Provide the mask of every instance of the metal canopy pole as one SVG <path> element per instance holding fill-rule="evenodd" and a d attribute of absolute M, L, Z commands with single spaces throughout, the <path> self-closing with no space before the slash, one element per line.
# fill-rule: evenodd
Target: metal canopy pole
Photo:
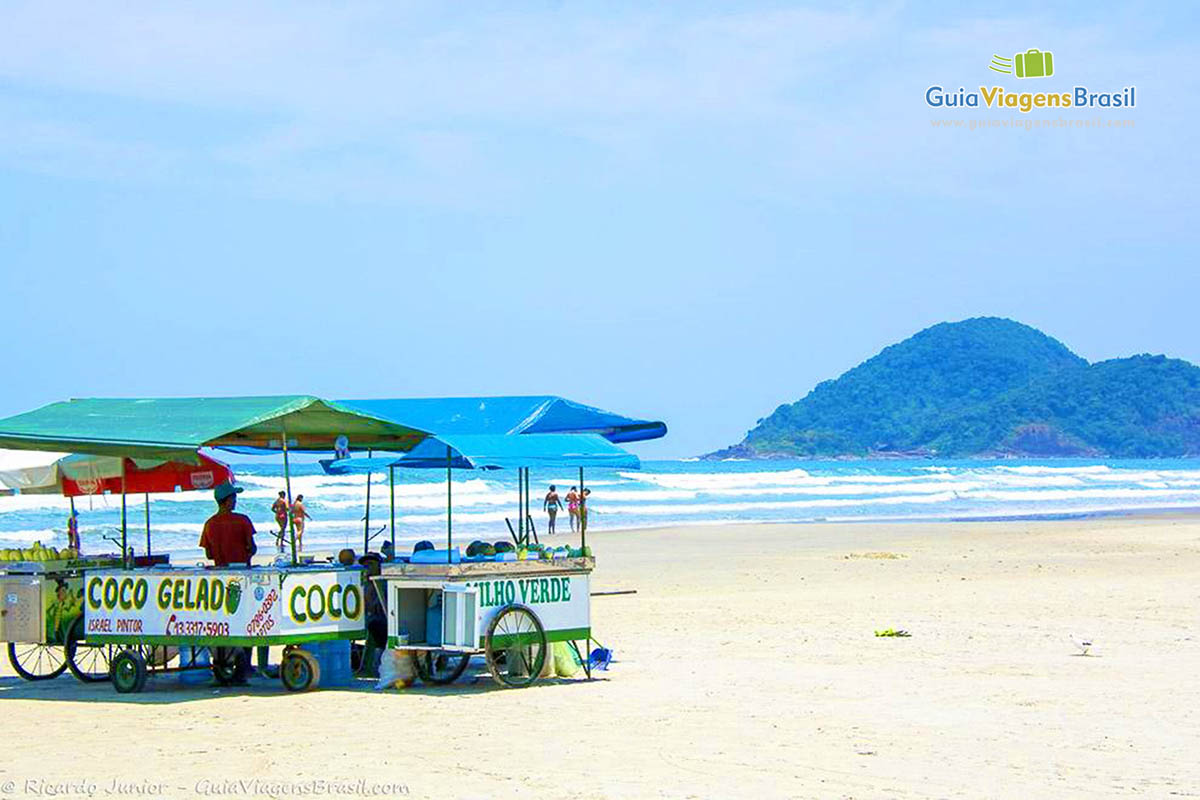
<path fill-rule="evenodd" d="M 390 527 L 392 551 L 394 556 L 395 550 L 395 485 L 394 481 L 395 469 L 394 465 L 389 465 L 389 480 L 390 502 Z"/>
<path fill-rule="evenodd" d="M 298 565 L 295 525 L 295 520 L 292 510 L 293 498 L 290 483 L 290 468 L 287 436 L 285 427 L 281 424 L 281 437 L 285 475 L 285 483 L 287 496 L 289 524 L 291 544 L 292 566 Z"/>
<path fill-rule="evenodd" d="M 146 554 L 148 557 L 151 553 L 151 543 L 150 516 L 149 495 L 147 491 L 145 494 L 145 512 L 146 534 Z"/>
<path fill-rule="evenodd" d="M 76 533 L 74 542 L 68 540 L 68 547 L 77 549 L 76 557 L 82 556 L 81 537 L 79 531 L 78 519 L 75 508 L 74 497 L 69 497 L 70 511 Z M 72 537 L 68 536 L 69 540 Z"/>
<path fill-rule="evenodd" d="M 127 570 L 130 566 L 128 558 L 127 535 L 126 482 L 126 471 L 125 460 L 122 456 L 121 463 L 121 474 L 122 496 L 121 516 L 122 534 L 122 560 L 124 566 Z"/>
<path fill-rule="evenodd" d="M 451 472 L 451 448 L 448 444 L 446 451 L 447 500 L 447 563 L 452 563 L 452 495 Z"/>
<path fill-rule="evenodd" d="M 523 508 L 523 468 L 518 467 L 518 542 L 523 545 L 526 543 L 524 527 Z"/>
<path fill-rule="evenodd" d="M 581 465 L 579 468 L 579 497 L 581 549 L 586 546 L 586 522 L 587 518 L 586 501 L 584 494 L 584 469 Z"/>
<path fill-rule="evenodd" d="M 364 519 L 364 547 L 363 554 L 369 552 L 370 536 L 369 530 L 370 520 L 370 503 L 372 475 L 368 464 L 366 492 L 366 507 Z M 369 447 L 368 452 L 368 460 L 372 457 L 372 451 Z"/>
<path fill-rule="evenodd" d="M 526 544 L 528 544 L 528 540 L 533 537 L 533 528 L 530 511 L 531 497 L 531 485 L 530 467 L 524 467 L 525 475 L 525 492 L 523 516 L 527 523 Z"/>

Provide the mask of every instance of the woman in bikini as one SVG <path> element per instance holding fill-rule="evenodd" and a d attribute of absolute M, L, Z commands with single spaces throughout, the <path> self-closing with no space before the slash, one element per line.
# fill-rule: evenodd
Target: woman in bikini
<path fill-rule="evenodd" d="M 304 495 L 297 495 L 291 509 L 291 516 L 296 535 L 296 542 L 298 551 L 302 550 L 302 540 L 305 527 L 305 520 L 312 519 L 307 512 L 303 503 Z"/>
<path fill-rule="evenodd" d="M 591 493 L 590 489 L 585 488 L 580 494 L 578 505 L 578 511 L 580 531 L 581 534 L 586 534 L 588 519 L 588 500 Z"/>
<path fill-rule="evenodd" d="M 547 531 L 547 535 L 551 535 L 556 532 L 555 527 L 557 513 L 563 506 L 556 489 L 556 485 L 550 485 L 547 495 L 545 496 L 543 505 L 549 519 Z"/>
<path fill-rule="evenodd" d="M 280 491 L 277 498 L 273 504 L 272 508 L 278 528 L 276 535 L 277 545 L 279 552 L 283 552 L 285 541 L 285 532 L 288 522 L 288 505 L 286 499 L 286 495 L 284 491 Z"/>
<path fill-rule="evenodd" d="M 566 496 L 571 532 L 575 534 L 579 513 L 579 497 L 576 486 L 572 486 Z"/>

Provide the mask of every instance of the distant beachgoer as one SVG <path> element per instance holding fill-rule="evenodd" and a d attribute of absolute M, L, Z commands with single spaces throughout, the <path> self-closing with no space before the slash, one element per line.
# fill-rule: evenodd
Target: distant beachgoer
<path fill-rule="evenodd" d="M 571 532 L 575 534 L 579 513 L 579 495 L 576 487 L 572 486 L 566 496 Z"/>
<path fill-rule="evenodd" d="M 585 488 L 582 492 L 579 499 L 579 509 L 578 513 L 579 517 L 580 533 L 586 534 L 588 511 L 588 499 L 591 493 L 590 489 Z"/>
<path fill-rule="evenodd" d="M 276 535 L 276 541 L 278 549 L 281 553 L 284 549 L 285 539 L 285 533 L 288 523 L 288 507 L 285 491 L 280 491 L 277 498 L 273 503 L 272 508 L 278 528 Z"/>
<path fill-rule="evenodd" d="M 302 540 L 305 528 L 305 521 L 313 518 L 307 512 L 303 503 L 304 495 L 298 495 L 291 508 L 291 519 L 295 530 L 297 550 L 302 550 Z"/>
<path fill-rule="evenodd" d="M 78 514 L 73 508 L 68 516 L 67 525 L 68 548 L 74 550 L 78 553 L 80 550 L 80 541 L 78 523 Z"/>
<path fill-rule="evenodd" d="M 556 516 L 559 509 L 564 507 L 557 493 L 555 485 L 550 485 L 547 495 L 545 496 L 543 506 L 549 518 L 548 527 L 548 536 L 555 533 Z"/>

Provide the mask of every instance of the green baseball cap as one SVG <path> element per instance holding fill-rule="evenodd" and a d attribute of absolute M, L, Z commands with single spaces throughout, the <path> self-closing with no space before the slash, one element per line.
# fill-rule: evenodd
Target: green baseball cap
<path fill-rule="evenodd" d="M 217 503 L 221 503 L 230 496 L 243 492 L 243 488 L 234 486 L 232 483 L 225 482 L 217 486 L 214 491 L 214 498 Z"/>

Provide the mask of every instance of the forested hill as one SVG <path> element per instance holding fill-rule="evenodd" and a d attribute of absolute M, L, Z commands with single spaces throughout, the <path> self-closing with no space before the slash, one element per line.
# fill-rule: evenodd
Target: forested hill
<path fill-rule="evenodd" d="M 1091 456 L 1140 457 L 1200 455 L 1200 368 L 1185 361 L 1144 355 L 1089 364 L 1058 341 L 1029 326 L 1002 318 L 978 318 L 936 325 L 884 350 L 836 379 L 820 383 L 802 400 L 781 406 L 755 426 L 741 443 L 708 457 L 873 457 L 895 455 L 966 456 Z"/>

